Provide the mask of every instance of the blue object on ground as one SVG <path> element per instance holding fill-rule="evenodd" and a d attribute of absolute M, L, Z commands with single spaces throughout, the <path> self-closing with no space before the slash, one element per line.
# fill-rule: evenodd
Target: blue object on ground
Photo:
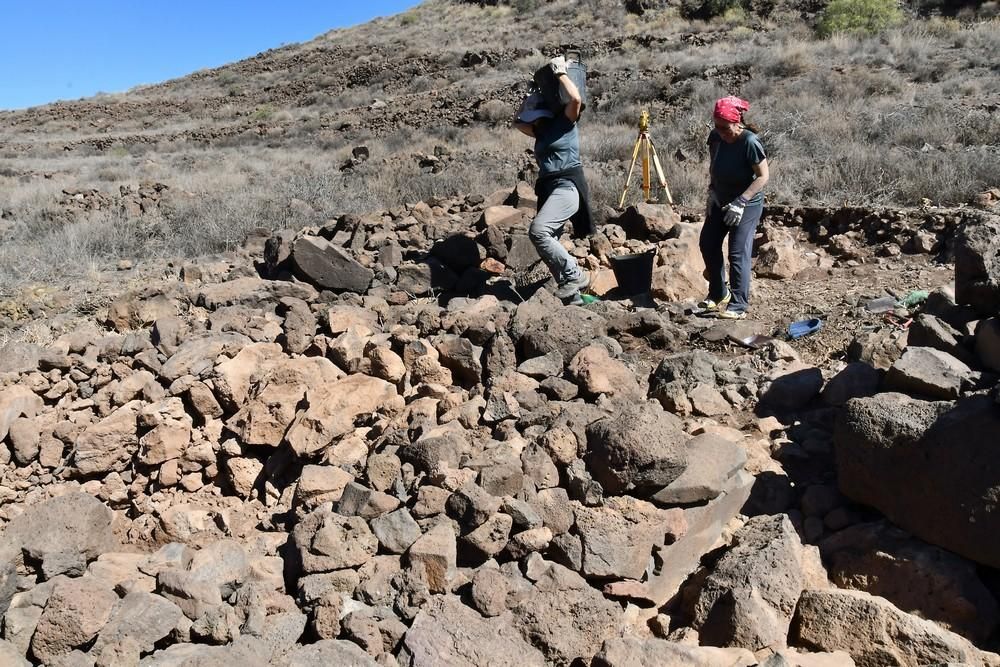
<path fill-rule="evenodd" d="M 788 327 L 788 334 L 791 339 L 797 339 L 816 332 L 822 327 L 822 320 L 816 318 L 797 321 L 792 323 Z"/>

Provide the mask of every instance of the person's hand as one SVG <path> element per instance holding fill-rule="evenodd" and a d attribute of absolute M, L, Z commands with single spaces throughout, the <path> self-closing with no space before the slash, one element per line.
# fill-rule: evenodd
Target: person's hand
<path fill-rule="evenodd" d="M 554 75 L 558 76 L 567 74 L 567 63 L 564 56 L 560 55 L 551 59 L 549 65 Z"/>
<path fill-rule="evenodd" d="M 741 196 L 727 205 L 724 210 L 724 221 L 727 226 L 732 227 L 738 226 L 742 218 L 746 205 L 750 202 Z"/>

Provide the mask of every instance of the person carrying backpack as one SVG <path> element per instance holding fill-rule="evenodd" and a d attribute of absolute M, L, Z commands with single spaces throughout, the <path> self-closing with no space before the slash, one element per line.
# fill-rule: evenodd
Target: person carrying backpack
<path fill-rule="evenodd" d="M 558 240 L 567 221 L 572 221 L 574 236 L 585 236 L 593 233 L 593 223 L 589 205 L 589 194 L 580 156 L 578 120 L 584 106 L 580 91 L 567 72 L 567 62 L 564 56 L 557 56 L 547 64 L 557 81 L 559 97 L 564 103 L 561 109 L 550 109 L 540 91 L 533 91 L 525 100 L 514 122 L 515 128 L 535 140 L 534 151 L 539 170 L 535 191 L 538 201 L 537 213 L 529 227 L 529 237 L 558 284 L 556 295 L 563 300 L 572 298 L 590 285 L 590 277 Z"/>
<path fill-rule="evenodd" d="M 749 102 L 733 96 L 716 100 L 713 116 L 715 128 L 709 133 L 710 179 L 706 216 L 699 243 L 709 282 L 709 296 L 698 305 L 705 312 L 717 312 L 718 317 L 728 319 L 745 319 L 749 305 L 752 247 L 756 229 L 763 210 L 763 190 L 769 179 L 767 156 L 754 128 L 744 123 L 744 115 L 750 108 Z M 729 283 L 727 288 L 722 244 L 728 235 Z"/>

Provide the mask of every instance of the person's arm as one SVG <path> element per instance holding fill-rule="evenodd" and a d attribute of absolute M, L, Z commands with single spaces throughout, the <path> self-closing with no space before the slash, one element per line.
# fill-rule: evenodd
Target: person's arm
<path fill-rule="evenodd" d="M 579 118 L 582 108 L 582 98 L 578 88 L 568 75 L 567 70 L 567 63 L 565 57 L 561 55 L 552 59 L 549 64 L 552 72 L 559 82 L 560 90 L 560 99 L 565 103 L 564 114 L 571 122 L 575 123 Z"/>
<path fill-rule="evenodd" d="M 564 98 L 568 98 L 564 111 L 565 115 L 570 121 L 575 123 L 579 119 L 582 109 L 582 99 L 579 90 L 568 74 L 562 74 L 558 76 L 561 88 L 561 92 L 565 93 Z"/>
<path fill-rule="evenodd" d="M 751 167 L 756 177 L 755 178 L 741 196 L 748 201 L 764 189 L 769 179 L 769 170 L 766 158 Z"/>
<path fill-rule="evenodd" d="M 532 124 L 519 122 L 514 122 L 514 127 L 520 132 L 532 138 L 536 137 L 535 136 L 534 127 Z"/>
<path fill-rule="evenodd" d="M 714 161 L 717 150 L 717 142 L 722 140 L 714 136 L 714 129 L 709 135 L 706 142 L 708 146 L 709 159 L 708 168 L 708 190 L 711 194 L 713 190 L 713 173 Z"/>

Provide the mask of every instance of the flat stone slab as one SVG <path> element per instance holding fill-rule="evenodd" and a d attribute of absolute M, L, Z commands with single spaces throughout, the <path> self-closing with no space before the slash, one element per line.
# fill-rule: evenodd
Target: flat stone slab
<path fill-rule="evenodd" d="M 946 352 L 928 347 L 908 347 L 901 358 L 894 363 L 887 372 L 884 382 L 886 390 L 920 395 L 928 398 L 948 400 L 958 398 L 963 382 L 971 377 L 972 371 L 967 365 Z"/>
<path fill-rule="evenodd" d="M 714 499 L 720 495 L 733 475 L 741 470 L 746 460 L 746 452 L 739 446 L 714 434 L 702 434 L 691 439 L 687 444 L 688 462 L 686 469 L 678 478 L 651 497 L 654 502 L 666 505 L 679 505 L 701 503 Z"/>

